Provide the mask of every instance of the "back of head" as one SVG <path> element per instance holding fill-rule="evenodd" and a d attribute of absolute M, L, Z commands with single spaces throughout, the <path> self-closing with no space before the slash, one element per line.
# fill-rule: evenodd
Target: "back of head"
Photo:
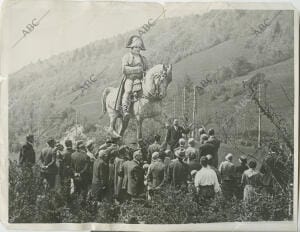
<path fill-rule="evenodd" d="M 65 140 L 65 146 L 68 148 L 72 148 L 72 141 L 70 140 Z"/>
<path fill-rule="evenodd" d="M 198 133 L 199 131 L 199 135 L 204 134 L 206 133 L 204 128 L 199 128 Z"/>
<path fill-rule="evenodd" d="M 214 129 L 212 128 L 208 130 L 208 134 L 209 136 L 213 136 L 215 133 Z"/>
<path fill-rule="evenodd" d="M 200 163 L 203 167 L 207 167 L 207 159 L 205 156 L 201 157 L 200 162 Z"/>
<path fill-rule="evenodd" d="M 188 143 L 189 145 L 193 147 L 195 144 L 195 139 L 193 138 L 189 138 Z"/>
<path fill-rule="evenodd" d="M 133 159 L 138 160 L 139 160 L 139 156 L 141 156 L 141 150 L 136 150 L 133 154 Z"/>
<path fill-rule="evenodd" d="M 202 134 L 201 138 L 203 142 L 208 141 L 208 135 L 204 134 Z"/>
<path fill-rule="evenodd" d="M 159 152 L 154 152 L 152 155 L 152 160 L 155 160 L 153 161 L 158 160 L 159 156 Z"/>
<path fill-rule="evenodd" d="M 181 138 L 179 140 L 179 144 L 180 146 L 184 146 L 185 144 L 185 139 Z"/>
<path fill-rule="evenodd" d="M 257 163 L 255 162 L 257 161 L 251 160 L 248 165 L 249 167 L 253 169 L 256 168 Z"/>
<path fill-rule="evenodd" d="M 232 161 L 233 157 L 234 156 L 230 153 L 229 153 L 225 156 L 225 160 L 230 161 Z"/>
<path fill-rule="evenodd" d="M 55 142 L 54 138 L 50 137 L 47 141 L 47 143 L 50 147 L 54 147 L 56 142 Z"/>
<path fill-rule="evenodd" d="M 155 141 L 159 142 L 161 138 L 161 136 L 157 134 L 154 136 Z"/>

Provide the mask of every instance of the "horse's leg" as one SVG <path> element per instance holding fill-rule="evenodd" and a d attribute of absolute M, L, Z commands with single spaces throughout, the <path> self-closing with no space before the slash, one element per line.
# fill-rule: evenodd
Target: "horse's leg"
<path fill-rule="evenodd" d="M 141 117 L 136 117 L 136 121 L 137 131 L 137 140 L 141 139 L 142 137 L 142 123 L 143 119 L 142 121 Z"/>
<path fill-rule="evenodd" d="M 122 123 L 119 133 L 120 136 L 123 136 L 127 128 L 130 118 L 124 118 L 126 119 L 122 119 Z"/>

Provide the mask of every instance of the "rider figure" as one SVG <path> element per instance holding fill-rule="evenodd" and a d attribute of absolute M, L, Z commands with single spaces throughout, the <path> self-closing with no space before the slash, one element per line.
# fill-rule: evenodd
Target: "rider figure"
<path fill-rule="evenodd" d="M 125 118 L 129 116 L 130 99 L 133 88 L 133 85 L 141 81 L 148 67 L 147 61 L 145 57 L 140 54 L 140 50 L 146 50 L 143 41 L 141 37 L 136 35 L 130 37 L 126 47 L 131 49 L 130 53 L 125 54 L 122 60 L 122 72 L 125 77 L 124 89 L 124 93 L 122 99 L 122 108 L 124 116 L 123 117 Z"/>

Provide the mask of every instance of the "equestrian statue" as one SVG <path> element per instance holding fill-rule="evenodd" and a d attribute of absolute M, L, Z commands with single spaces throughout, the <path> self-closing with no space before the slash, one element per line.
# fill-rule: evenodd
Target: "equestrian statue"
<path fill-rule="evenodd" d="M 123 77 L 119 88 L 108 87 L 104 89 L 102 97 L 102 105 L 103 113 L 108 113 L 110 120 L 110 124 L 107 131 L 114 136 L 119 137 L 123 136 L 131 117 L 136 119 L 137 127 L 137 137 L 138 139 L 142 138 L 142 123 L 145 118 L 153 118 L 160 115 L 162 110 L 162 99 L 166 97 L 168 84 L 172 81 L 172 65 L 159 64 L 149 69 L 146 58 L 140 54 L 141 50 L 146 50 L 142 38 L 136 35 L 130 37 L 126 47 L 130 48 L 130 52 L 125 55 L 122 60 L 122 73 Z M 116 133 L 116 121 L 119 117 L 121 120 L 121 125 L 120 130 Z"/>

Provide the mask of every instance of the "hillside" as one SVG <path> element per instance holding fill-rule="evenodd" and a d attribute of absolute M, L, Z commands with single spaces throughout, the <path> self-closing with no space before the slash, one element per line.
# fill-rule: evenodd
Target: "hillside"
<path fill-rule="evenodd" d="M 171 103 L 176 92 L 177 100 L 176 114 L 179 114 L 181 105 L 179 89 L 186 83 L 187 79 L 194 84 L 199 84 L 200 79 L 209 78 L 218 79 L 220 84 L 209 86 L 199 98 L 198 111 L 198 121 L 202 122 L 212 116 L 211 123 L 206 126 L 216 126 L 215 109 L 222 109 L 222 115 L 230 112 L 240 97 L 241 80 L 248 78 L 257 71 L 263 71 L 276 87 L 281 83 L 291 94 L 293 89 L 293 29 L 292 24 L 293 16 L 291 11 L 281 12 L 266 30 L 257 36 L 254 35 L 250 26 L 256 27 L 263 22 L 265 18 L 271 18 L 277 13 L 273 11 L 229 11 L 212 11 L 202 16 L 196 15 L 180 18 L 172 18 L 159 20 L 155 26 L 143 37 L 147 50 L 144 54 L 152 65 L 159 63 L 174 63 L 173 81 L 169 87 L 168 96 L 164 102 L 166 115 L 172 115 Z M 77 120 L 96 133 L 100 133 L 101 129 L 95 128 L 96 122 L 100 128 L 108 122 L 107 116 L 100 118 L 101 114 L 100 96 L 104 86 L 118 86 L 120 81 L 120 68 L 121 58 L 127 51 L 124 46 L 129 35 L 137 33 L 133 31 L 126 34 L 95 42 L 71 52 L 67 52 L 24 67 L 10 76 L 9 87 L 9 100 L 11 106 L 9 110 L 9 131 L 10 141 L 20 141 L 23 136 L 30 131 L 39 134 L 46 129 L 44 135 L 61 136 L 70 126 L 74 125 L 77 111 Z M 285 101 L 285 96 L 279 91 L 269 91 L 267 97 L 280 106 L 280 111 L 287 112 L 287 116 L 291 115 L 292 109 Z M 78 93 L 73 91 L 92 75 L 98 80 L 87 90 L 85 95 L 70 103 Z M 246 115 L 250 118 L 255 118 L 255 108 L 248 107 L 254 113 Z M 267 126 L 266 130 L 270 132 L 273 128 Z M 212 95 L 216 95 L 216 99 L 212 100 Z M 39 140 L 44 141 L 42 135 Z M 188 104 L 189 111 L 192 106 Z"/>

